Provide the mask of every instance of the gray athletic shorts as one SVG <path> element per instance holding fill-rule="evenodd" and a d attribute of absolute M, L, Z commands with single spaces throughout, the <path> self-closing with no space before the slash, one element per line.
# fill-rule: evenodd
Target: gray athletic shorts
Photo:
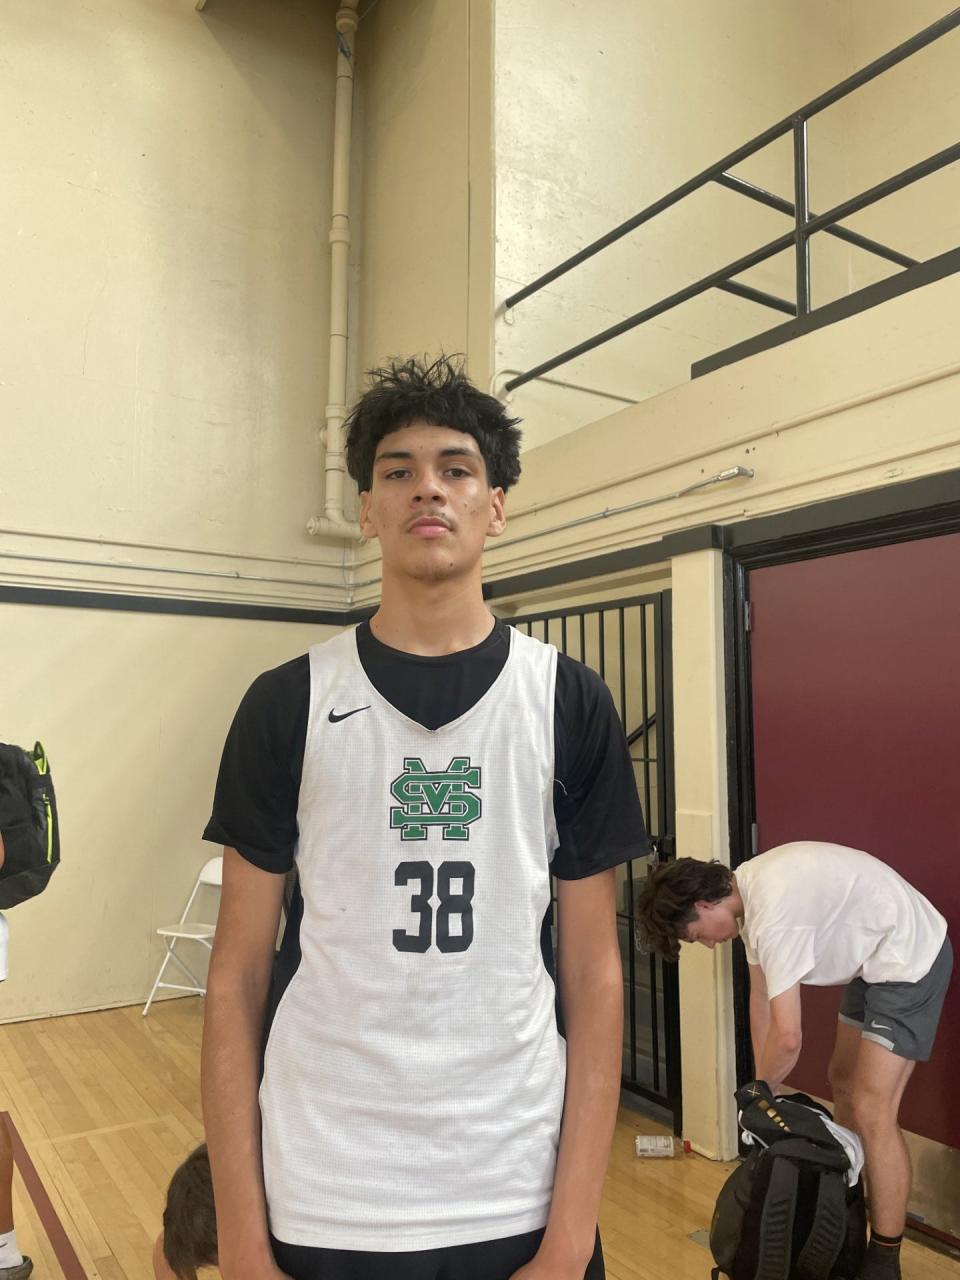
<path fill-rule="evenodd" d="M 862 978 L 855 978 L 844 988 L 838 1016 L 840 1021 L 860 1029 L 863 1037 L 880 1043 L 899 1057 L 914 1061 L 927 1061 L 931 1055 L 939 1018 L 952 971 L 953 955 L 950 941 L 947 937 L 931 968 L 924 977 L 915 982 L 866 983 Z"/>

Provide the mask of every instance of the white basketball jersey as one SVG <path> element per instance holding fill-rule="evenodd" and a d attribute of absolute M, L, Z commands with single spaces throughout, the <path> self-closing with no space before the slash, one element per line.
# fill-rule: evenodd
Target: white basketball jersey
<path fill-rule="evenodd" d="M 430 731 L 396 711 L 374 688 L 359 662 L 354 629 L 310 650 L 311 698 L 298 816 L 299 840 L 296 858 L 304 902 L 300 965 L 281 1001 L 268 1041 L 261 1095 L 264 1170 L 271 1231 L 282 1242 L 305 1246 L 376 1251 L 409 1251 L 484 1241 L 536 1230 L 546 1223 L 551 1196 L 565 1079 L 565 1045 L 556 1028 L 554 987 L 539 949 L 541 925 L 550 901 L 550 863 L 558 842 L 553 810 L 555 649 L 511 629 L 510 654 L 496 682 L 473 707 L 453 723 Z"/>

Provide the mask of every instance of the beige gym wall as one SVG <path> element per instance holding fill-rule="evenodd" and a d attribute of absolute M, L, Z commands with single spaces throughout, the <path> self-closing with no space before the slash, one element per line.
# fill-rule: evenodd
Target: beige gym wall
<path fill-rule="evenodd" d="M 89 0 L 84 5 L 7 0 L 0 19 L 6 71 L 0 82 L 0 114 L 7 125 L 0 171 L 7 196 L 0 209 L 0 414 L 2 421 L 0 584 L 308 608 L 343 607 L 347 553 L 304 532 L 321 495 L 318 432 L 325 400 L 329 280 L 330 163 L 335 65 L 334 0 L 215 0 L 199 15 L 192 0 Z M 0 603 L 0 738 L 29 745 L 40 737 L 48 748 L 61 801 L 64 862 L 45 895 L 10 912 L 11 978 L 0 990 L 0 1020 L 143 1000 L 161 957 L 155 926 L 176 915 L 208 847 L 201 843 L 222 743 L 238 700 L 254 676 L 332 633 L 327 628 L 264 620 L 231 620 Z"/>
<path fill-rule="evenodd" d="M 336 629 L 302 624 L 5 604 L 0 605 L 0 691 L 4 739 L 30 746 L 40 737 L 50 758 L 60 815 L 62 862 L 44 894 L 9 911 L 10 977 L 0 988 L 0 1022 L 144 1001 L 164 955 L 155 927 L 177 920 L 201 864 L 220 850 L 200 840 L 211 811 L 220 752 L 236 708 L 253 678 L 336 633 Z M 215 920 L 217 894 L 204 888 L 194 918 Z M 188 943 L 183 956 L 205 974 L 203 949 Z M 170 966 L 166 980 L 182 981 Z"/>
<path fill-rule="evenodd" d="M 82 5 L 9 0 L 0 19 L 7 68 L 0 84 L 0 112 L 8 128 L 0 168 L 8 196 L 0 210 L 0 413 L 5 424 L 0 564 L 40 582 L 84 581 L 108 589 L 125 581 L 251 599 L 341 604 L 343 548 L 309 538 L 304 526 L 317 509 L 321 492 L 319 430 L 325 401 L 329 280 L 330 162 L 335 64 L 334 0 L 220 0 L 198 14 L 191 0 L 92 0 Z M 95 563 L 80 566 L 6 559 L 10 553 Z M 181 573 L 140 574 L 137 564 L 177 568 Z M 226 590 L 221 575 L 249 575 Z M 307 590 L 277 579 L 309 581 Z"/>
<path fill-rule="evenodd" d="M 960 125 L 960 86 L 956 73 L 960 52 L 960 31 L 956 30 L 853 94 L 846 104 L 850 162 L 847 189 L 840 198 L 862 191 L 957 142 Z M 960 163 L 955 163 L 853 217 L 848 225 L 922 261 L 960 245 Z M 953 7 L 949 0 L 913 0 L 909 5 L 896 0 L 851 0 L 854 64 L 863 65 L 948 13 Z M 856 250 L 851 255 L 851 288 L 858 288 L 896 272 L 897 266 Z"/>

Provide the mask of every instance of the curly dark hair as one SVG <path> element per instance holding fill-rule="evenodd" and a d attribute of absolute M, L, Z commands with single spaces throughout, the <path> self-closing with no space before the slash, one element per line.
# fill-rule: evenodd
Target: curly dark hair
<path fill-rule="evenodd" d="M 191 1153 L 175 1171 L 169 1185 L 163 1216 L 163 1252 L 169 1266 L 181 1280 L 195 1280 L 198 1268 L 218 1265 L 218 1243 L 212 1179 L 206 1144 L 202 1144 Z"/>
<path fill-rule="evenodd" d="M 463 356 L 440 356 L 430 363 L 413 357 L 392 360 L 384 367 L 367 371 L 369 385 L 345 421 L 347 470 L 363 492 L 371 489 L 376 448 L 387 434 L 420 421 L 461 431 L 473 437 L 484 459 L 490 486 L 508 490 L 520 476 L 519 446 L 521 435 L 517 425 L 521 419 L 509 417 L 501 401 L 477 389 L 466 376 Z"/>
<path fill-rule="evenodd" d="M 645 951 L 658 953 L 669 959 L 677 960 L 680 950 L 680 943 L 688 926 L 696 917 L 695 902 L 717 902 L 728 896 L 734 887 L 731 869 L 715 860 L 706 862 L 686 856 L 652 868 L 636 901 L 636 931 L 638 944 Z"/>

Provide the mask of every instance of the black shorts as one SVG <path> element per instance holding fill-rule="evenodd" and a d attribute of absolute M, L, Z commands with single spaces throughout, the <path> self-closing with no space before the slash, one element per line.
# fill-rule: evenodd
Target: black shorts
<path fill-rule="evenodd" d="M 279 1268 L 294 1280 L 506 1280 L 535 1256 L 543 1235 L 541 1230 L 492 1241 L 419 1251 L 386 1253 L 305 1247 L 271 1240 Z M 604 1280 L 605 1272 L 599 1232 L 597 1232 L 594 1252 L 584 1274 L 584 1280 Z"/>

